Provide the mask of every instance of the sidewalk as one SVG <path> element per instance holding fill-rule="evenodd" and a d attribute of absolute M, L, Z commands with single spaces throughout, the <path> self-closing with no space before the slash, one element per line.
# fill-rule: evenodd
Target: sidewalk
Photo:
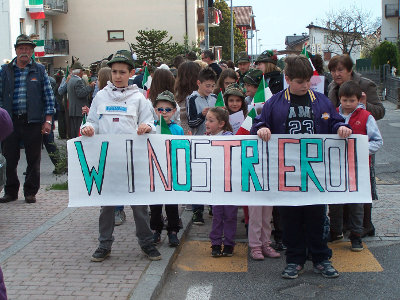
<path fill-rule="evenodd" d="M 66 177 L 57 178 L 51 174 L 53 168 L 44 150 L 42 160 L 42 188 L 37 196 L 38 202 L 34 204 L 26 204 L 21 194 L 18 201 L 6 204 L 0 204 L 0 265 L 3 270 L 9 299 L 150 299 L 159 293 L 170 267 L 180 249 L 170 248 L 165 240 L 159 247 L 163 257 L 162 261 L 150 262 L 142 253 L 136 240 L 132 211 L 129 207 L 125 207 L 128 222 L 114 229 L 115 240 L 110 258 L 101 263 L 90 262 L 90 258 L 97 245 L 99 207 L 79 208 L 68 208 L 68 191 L 46 190 L 50 183 L 66 181 Z M 376 229 L 376 237 L 364 239 L 366 243 L 372 240 L 400 240 L 400 204 L 398 200 L 400 185 L 385 185 L 379 184 L 378 191 L 380 200 L 374 201 L 373 218 Z M 184 228 L 180 233 L 185 235 L 184 240 L 208 240 L 212 219 L 207 217 L 207 209 L 204 214 L 206 226 L 190 226 L 191 211 L 182 211 L 182 217 Z M 239 210 L 237 240 L 246 242 L 244 226 L 241 222 L 242 210 Z M 22 158 L 19 173 L 22 174 L 24 167 Z"/>

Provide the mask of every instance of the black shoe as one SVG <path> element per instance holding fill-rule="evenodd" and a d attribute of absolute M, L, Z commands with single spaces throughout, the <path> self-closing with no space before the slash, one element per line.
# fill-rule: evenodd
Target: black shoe
<path fill-rule="evenodd" d="M 31 203 L 36 203 L 36 199 L 35 195 L 27 195 L 29 196 L 25 196 L 25 202 L 28 203 L 33 204 Z"/>
<path fill-rule="evenodd" d="M 145 246 L 141 247 L 141 249 L 148 258 L 153 261 L 160 260 L 161 260 L 161 255 L 159 251 L 157 249 L 153 244 L 152 244 Z"/>
<path fill-rule="evenodd" d="M 204 223 L 203 215 L 203 211 L 199 210 L 197 210 L 193 212 L 193 216 L 192 218 L 193 224 L 198 225 L 204 225 L 205 221 Z"/>
<path fill-rule="evenodd" d="M 172 232 L 168 233 L 169 246 L 170 245 L 171 247 L 175 247 L 179 246 L 180 242 L 177 236 L 177 233 L 175 232 Z"/>
<path fill-rule="evenodd" d="M 156 244 L 160 243 L 161 239 L 161 234 L 159 232 L 155 231 L 153 234 L 153 243 Z"/>
<path fill-rule="evenodd" d="M 358 235 L 353 233 L 351 233 L 349 237 L 349 238 L 351 242 L 351 251 L 355 252 L 359 252 L 363 250 L 364 249 L 363 246 L 361 238 L 359 234 Z"/>
<path fill-rule="evenodd" d="M 344 239 L 343 233 L 339 233 L 331 231 L 330 234 L 329 242 L 334 242 L 332 243 L 338 242 L 343 240 L 343 237 Z"/>
<path fill-rule="evenodd" d="M 222 255 L 221 249 L 221 245 L 213 245 L 211 246 L 212 250 L 212 254 L 211 252 L 212 257 L 221 257 Z"/>
<path fill-rule="evenodd" d="M 271 246 L 274 250 L 279 251 L 284 251 L 288 248 L 280 241 L 276 241 L 275 243 L 271 244 Z"/>
<path fill-rule="evenodd" d="M 99 248 L 96 249 L 91 258 L 91 261 L 95 262 L 99 262 L 104 261 L 109 255 L 110 257 L 111 250 L 104 249 L 99 247 Z"/>
<path fill-rule="evenodd" d="M 18 197 L 14 197 L 8 194 L 5 194 L 4 196 L 0 198 L 0 203 L 6 203 L 10 202 L 15 201 L 19 198 Z"/>
<path fill-rule="evenodd" d="M 313 269 L 315 273 L 322 274 L 323 277 L 328 278 L 335 278 L 339 276 L 339 275 L 338 271 L 334 268 L 329 260 L 326 260 L 319 263 L 315 264 Z"/>
<path fill-rule="evenodd" d="M 229 245 L 224 245 L 224 247 L 222 253 L 223 256 L 229 257 L 233 256 L 233 251 L 234 247 Z"/>

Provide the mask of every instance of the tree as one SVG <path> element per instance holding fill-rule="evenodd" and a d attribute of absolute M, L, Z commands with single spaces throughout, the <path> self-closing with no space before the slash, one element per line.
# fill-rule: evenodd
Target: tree
<path fill-rule="evenodd" d="M 372 56 L 372 64 L 376 67 L 377 67 L 381 65 L 388 64 L 392 67 L 398 68 L 399 62 L 399 52 L 397 46 L 393 43 L 386 41 L 384 41 L 373 51 Z"/>
<path fill-rule="evenodd" d="M 329 43 L 339 48 L 341 52 L 335 54 L 351 54 L 355 49 L 360 48 L 363 44 L 365 37 L 373 32 L 375 23 L 371 21 L 370 12 L 363 12 L 361 9 L 354 7 L 348 9 L 344 8 L 334 12 L 327 13 L 326 18 L 321 22 L 328 32 L 327 38 Z M 332 46 L 330 51 L 334 52 Z"/>
<path fill-rule="evenodd" d="M 218 9 L 222 12 L 222 19 L 218 27 L 214 27 L 209 29 L 209 35 L 210 45 L 222 46 L 222 59 L 227 60 L 231 59 L 231 14 L 229 6 L 222 0 L 215 0 L 214 7 Z M 244 37 L 236 26 L 235 15 L 233 24 L 234 30 L 234 48 L 235 58 L 242 51 L 246 51 L 246 42 Z"/>

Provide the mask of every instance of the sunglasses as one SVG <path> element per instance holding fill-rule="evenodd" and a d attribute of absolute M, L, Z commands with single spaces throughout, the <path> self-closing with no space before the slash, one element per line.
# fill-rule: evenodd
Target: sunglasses
<path fill-rule="evenodd" d="M 157 111 L 161 113 L 165 111 L 167 113 L 171 112 L 173 109 L 171 108 L 157 108 Z"/>

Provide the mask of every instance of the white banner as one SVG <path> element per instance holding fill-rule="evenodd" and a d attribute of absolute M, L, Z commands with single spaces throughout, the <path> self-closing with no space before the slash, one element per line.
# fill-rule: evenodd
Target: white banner
<path fill-rule="evenodd" d="M 347 139 L 342 139 L 335 135 L 273 135 L 268 144 L 254 136 L 179 136 L 151 134 L 141 136 L 133 135 L 97 135 L 93 137 L 81 137 L 68 141 L 68 165 L 69 207 L 88 206 L 158 204 L 271 205 L 291 206 L 336 203 L 371 203 L 371 196 L 368 159 L 368 144 L 367 137 L 363 135 L 353 135 Z"/>

